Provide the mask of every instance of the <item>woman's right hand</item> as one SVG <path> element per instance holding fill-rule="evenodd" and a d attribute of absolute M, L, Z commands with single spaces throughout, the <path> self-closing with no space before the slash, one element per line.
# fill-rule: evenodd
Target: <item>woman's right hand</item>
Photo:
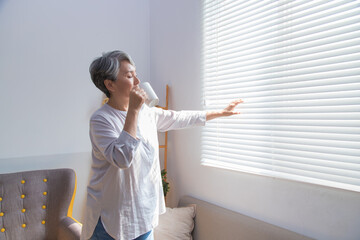
<path fill-rule="evenodd" d="M 129 97 L 129 110 L 139 111 L 147 98 L 147 96 L 144 90 L 142 89 L 137 85 L 131 89 Z"/>

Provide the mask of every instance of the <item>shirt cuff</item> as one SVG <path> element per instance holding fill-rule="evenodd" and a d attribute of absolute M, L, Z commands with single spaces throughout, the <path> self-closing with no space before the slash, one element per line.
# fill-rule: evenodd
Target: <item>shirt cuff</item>
<path fill-rule="evenodd" d="M 200 114 L 199 119 L 199 126 L 205 126 L 206 124 L 206 113 L 207 115 L 206 111 L 202 111 Z"/>
<path fill-rule="evenodd" d="M 129 146 L 127 147 L 133 148 L 131 149 L 135 149 L 139 146 L 140 142 L 140 139 L 137 139 L 135 138 L 126 131 L 124 129 L 122 132 L 121 130 L 120 137 L 118 138 L 123 139 L 121 140 Z"/>

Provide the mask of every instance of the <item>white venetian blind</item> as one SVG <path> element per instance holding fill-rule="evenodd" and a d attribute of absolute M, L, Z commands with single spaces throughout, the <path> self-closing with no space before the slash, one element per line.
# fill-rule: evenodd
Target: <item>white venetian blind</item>
<path fill-rule="evenodd" d="M 295 1 L 245 1 L 203 0 L 203 25 L 204 49 L 203 65 L 205 110 L 223 109 L 231 100 L 242 98 L 245 102 L 239 106 L 242 115 L 212 120 L 202 129 L 202 164 L 277 177 L 360 191 L 360 8 L 359 1 L 320 1 L 301 0 Z"/>

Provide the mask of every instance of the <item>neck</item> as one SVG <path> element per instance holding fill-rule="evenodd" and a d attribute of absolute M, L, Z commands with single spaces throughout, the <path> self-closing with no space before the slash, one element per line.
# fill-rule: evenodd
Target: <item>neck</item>
<path fill-rule="evenodd" d="M 118 96 L 110 96 L 109 100 L 107 104 L 116 109 L 122 111 L 128 111 L 129 98 L 122 97 Z"/>

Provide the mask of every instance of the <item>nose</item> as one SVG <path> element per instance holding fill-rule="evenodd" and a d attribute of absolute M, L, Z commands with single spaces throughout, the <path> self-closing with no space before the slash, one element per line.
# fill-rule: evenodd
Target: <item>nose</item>
<path fill-rule="evenodd" d="M 140 84 L 141 81 L 140 80 L 138 77 L 134 76 L 134 85 L 136 85 Z"/>

